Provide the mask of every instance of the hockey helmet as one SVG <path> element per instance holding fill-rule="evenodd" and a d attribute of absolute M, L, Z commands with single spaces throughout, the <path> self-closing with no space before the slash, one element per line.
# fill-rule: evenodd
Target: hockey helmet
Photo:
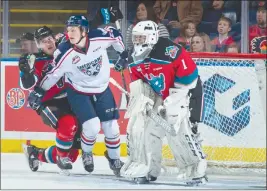
<path fill-rule="evenodd" d="M 42 27 L 37 29 L 36 29 L 34 33 L 34 39 L 37 41 L 39 41 L 46 37 L 51 36 L 53 36 L 53 32 L 49 27 L 45 26 Z"/>
<path fill-rule="evenodd" d="M 79 15 L 74 15 L 76 16 L 72 16 L 67 20 L 66 25 L 66 27 L 73 26 L 77 26 L 83 28 L 84 28 L 84 29 L 87 33 L 89 29 L 89 24 L 87 18 L 85 16 Z"/>

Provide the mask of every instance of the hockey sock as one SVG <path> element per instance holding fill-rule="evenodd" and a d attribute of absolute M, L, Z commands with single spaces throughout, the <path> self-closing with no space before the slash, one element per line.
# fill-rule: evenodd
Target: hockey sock
<path fill-rule="evenodd" d="M 120 137 L 119 135 L 114 138 L 109 138 L 105 137 L 105 144 L 107 148 L 108 154 L 111 159 L 119 159 L 120 157 Z"/>
<path fill-rule="evenodd" d="M 120 157 L 120 133 L 119 126 L 117 122 L 117 120 L 111 120 L 109 121 L 101 122 L 103 131 L 105 136 L 105 144 L 107 148 L 108 154 L 111 159 L 119 159 Z"/>
<path fill-rule="evenodd" d="M 92 152 L 93 147 L 96 141 L 96 137 L 86 137 L 82 131 L 81 136 L 81 147 L 83 151 L 88 153 L 91 152 Z"/>
<path fill-rule="evenodd" d="M 77 122 L 73 115 L 65 115 L 58 120 L 57 129 L 56 140 L 57 154 L 62 157 L 65 157 L 69 155 L 70 150 L 72 146 L 74 137 L 77 130 Z"/>
<path fill-rule="evenodd" d="M 69 153 L 69 157 L 72 163 L 74 163 L 77 159 L 79 155 L 79 150 L 77 149 L 71 149 Z"/>
<path fill-rule="evenodd" d="M 57 152 L 55 144 L 54 146 L 49 147 L 44 150 L 43 151 L 38 153 L 38 157 L 39 161 L 47 163 L 51 163 L 55 164 L 56 162 L 56 158 Z"/>

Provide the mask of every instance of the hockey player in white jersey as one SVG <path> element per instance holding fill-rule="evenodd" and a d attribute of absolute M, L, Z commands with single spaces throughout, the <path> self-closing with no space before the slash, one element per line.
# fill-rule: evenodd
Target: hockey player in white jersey
<path fill-rule="evenodd" d="M 125 177 L 130 178 L 139 183 L 147 183 L 150 181 L 155 181 L 160 174 L 161 170 L 162 152 L 162 139 L 166 136 L 175 161 L 179 169 L 180 177 L 183 177 L 189 183 L 201 183 L 206 180 L 206 171 L 207 163 L 196 134 L 192 130 L 194 119 L 190 119 L 190 112 L 191 106 L 196 112 L 191 112 L 193 118 L 197 121 L 201 114 L 202 87 L 196 64 L 182 46 L 174 43 L 171 40 L 158 37 L 158 25 L 152 21 L 141 21 L 132 29 L 132 38 L 134 46 L 134 51 L 132 55 L 134 62 L 129 65 L 130 72 L 133 82 L 130 83 L 130 100 L 125 117 L 129 119 L 127 130 L 127 140 L 128 156 L 127 161 L 121 170 L 121 175 Z M 199 97 L 200 100 L 194 107 L 188 103 L 196 101 L 189 97 Z M 194 95 L 189 94 L 190 90 Z"/>
<path fill-rule="evenodd" d="M 48 91 L 63 75 L 65 79 L 64 82 L 69 86 L 66 90 L 69 103 L 73 111 L 82 125 L 81 142 L 81 147 L 83 152 L 82 157 L 85 170 L 91 173 L 94 169 L 92 150 L 101 127 L 102 127 L 105 137 L 105 143 L 108 151 L 106 156 L 109 160 L 110 167 L 117 176 L 123 164 L 120 160 L 120 132 L 117 120 L 119 116 L 118 110 L 112 93 L 109 87 L 110 69 L 109 61 L 106 49 L 112 45 L 120 55 L 118 62 L 125 62 L 128 55 L 125 50 L 121 35 L 116 29 L 110 27 L 103 29 L 89 30 L 88 22 L 86 17 L 77 15 L 79 16 L 71 16 L 68 20 L 66 24 L 69 41 L 60 44 L 54 55 L 54 68 L 44 76 L 39 85 L 43 90 Z"/>

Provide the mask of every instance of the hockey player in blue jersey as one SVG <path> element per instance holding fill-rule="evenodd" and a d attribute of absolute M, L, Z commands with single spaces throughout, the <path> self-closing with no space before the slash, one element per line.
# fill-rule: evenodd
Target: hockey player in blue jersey
<path fill-rule="evenodd" d="M 43 77 L 39 85 L 44 91 L 49 90 L 63 75 L 68 86 L 66 90 L 69 103 L 73 111 L 82 125 L 81 141 L 82 157 L 85 170 L 91 173 L 94 169 L 92 150 L 101 127 L 105 136 L 105 143 L 108 151 L 106 156 L 109 160 L 110 167 L 114 172 L 118 176 L 123 163 L 120 159 L 120 132 L 117 120 L 119 116 L 118 110 L 112 93 L 109 87 L 110 69 L 109 60 L 107 54 L 107 48 L 112 45 L 116 51 L 121 55 L 117 63 L 127 62 L 127 53 L 123 44 L 121 34 L 115 28 L 109 27 L 102 29 L 89 30 L 87 19 L 83 16 L 71 16 L 66 23 L 67 30 L 67 34 L 69 38 L 67 42 L 60 44 L 54 55 L 54 61 L 55 67 Z"/>

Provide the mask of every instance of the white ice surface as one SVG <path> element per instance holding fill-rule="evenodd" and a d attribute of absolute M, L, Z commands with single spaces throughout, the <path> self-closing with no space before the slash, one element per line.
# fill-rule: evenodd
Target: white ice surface
<path fill-rule="evenodd" d="M 241 189 L 266 189 L 266 177 L 236 176 L 222 176 L 208 175 L 209 181 L 206 185 L 202 185 L 195 188 L 189 187 L 183 183 L 176 180 L 175 176 L 169 177 L 165 176 L 161 177 L 154 183 L 143 185 L 138 185 L 122 178 L 116 178 L 112 173 L 108 166 L 108 163 L 104 157 L 94 157 L 95 165 L 95 171 L 91 174 L 86 173 L 83 168 L 81 158 L 80 158 L 74 163 L 72 173 L 70 176 L 65 176 L 57 173 L 59 172 L 57 165 L 42 163 L 37 172 L 31 172 L 25 158 L 24 154 L 9 154 L 1 153 L 1 189 L 161 189 L 165 190 L 170 189 Z"/>

